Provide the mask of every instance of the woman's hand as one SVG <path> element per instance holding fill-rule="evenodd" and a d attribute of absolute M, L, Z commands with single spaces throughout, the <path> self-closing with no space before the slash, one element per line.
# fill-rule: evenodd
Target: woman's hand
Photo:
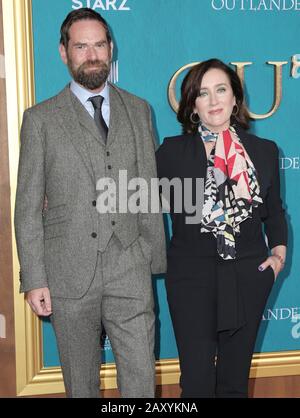
<path fill-rule="evenodd" d="M 274 270 L 275 281 L 280 271 L 284 268 L 286 252 L 286 248 L 287 247 L 279 245 L 281 246 L 274 247 L 272 250 L 272 255 L 267 258 L 258 268 L 260 271 L 264 271 L 266 268 L 270 267 Z"/>
<path fill-rule="evenodd" d="M 281 262 L 276 256 L 272 255 L 273 256 L 269 256 L 258 268 L 258 270 L 263 271 L 269 267 L 270 266 L 273 270 L 274 271 L 275 279 L 275 281 L 279 273 L 282 269 L 282 264 Z"/>

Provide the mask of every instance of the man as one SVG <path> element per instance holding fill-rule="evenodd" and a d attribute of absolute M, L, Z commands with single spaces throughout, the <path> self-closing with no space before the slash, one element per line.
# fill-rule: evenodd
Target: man
<path fill-rule="evenodd" d="M 25 111 L 21 133 L 21 147 L 15 217 L 16 233 L 21 270 L 21 289 L 32 309 L 39 316 L 51 316 L 56 335 L 67 395 L 71 397 L 99 397 L 100 339 L 102 322 L 110 339 L 118 372 L 118 386 L 123 397 L 154 397 L 155 382 L 154 335 L 154 319 L 151 274 L 165 271 L 165 244 L 161 214 L 141 213 L 117 213 L 117 206 L 108 213 L 99 213 L 97 182 L 107 176 L 117 183 L 120 170 L 126 170 L 129 180 L 140 176 L 150 184 L 150 179 L 156 177 L 153 136 L 149 106 L 146 102 L 107 82 L 112 55 L 113 45 L 106 21 L 95 11 L 84 8 L 71 12 L 61 26 L 60 56 L 68 67 L 73 80 L 60 94 Z"/>

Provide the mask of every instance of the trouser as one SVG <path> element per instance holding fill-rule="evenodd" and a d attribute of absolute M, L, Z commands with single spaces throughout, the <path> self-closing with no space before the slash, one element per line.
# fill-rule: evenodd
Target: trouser
<path fill-rule="evenodd" d="M 110 340 L 116 364 L 118 386 L 122 397 L 154 397 L 155 381 L 154 336 L 155 322 L 152 285 L 150 267 L 150 260 L 146 259 L 138 240 L 124 251 L 120 243 L 114 235 L 104 253 L 99 253 L 94 279 L 87 293 L 81 299 L 72 299 L 52 298 L 53 311 L 52 320 L 57 340 L 67 397 L 99 397 L 99 372 L 101 361 L 101 353 L 100 340 L 102 322 Z"/>
<path fill-rule="evenodd" d="M 269 268 L 262 272 L 258 271 L 258 267 L 265 257 L 246 259 L 235 261 L 220 261 L 214 257 L 206 258 L 180 257 L 174 258 L 170 257 L 168 263 L 168 271 L 166 279 L 167 296 L 180 359 L 182 397 L 248 397 L 248 380 L 252 356 L 258 329 L 266 302 L 274 281 L 273 269 Z"/>

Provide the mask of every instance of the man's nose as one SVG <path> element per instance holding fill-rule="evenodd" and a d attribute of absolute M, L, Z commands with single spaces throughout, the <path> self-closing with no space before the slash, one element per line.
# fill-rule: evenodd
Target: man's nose
<path fill-rule="evenodd" d="M 87 51 L 87 58 L 90 60 L 95 60 L 97 59 L 97 55 L 96 50 L 93 46 L 90 46 Z"/>

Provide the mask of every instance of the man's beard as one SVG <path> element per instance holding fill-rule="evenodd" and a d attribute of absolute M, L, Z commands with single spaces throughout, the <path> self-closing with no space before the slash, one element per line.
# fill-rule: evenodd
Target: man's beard
<path fill-rule="evenodd" d="M 75 69 L 72 61 L 69 57 L 68 62 L 68 67 L 71 74 L 74 80 L 74 81 L 78 83 L 84 87 L 89 90 L 94 90 L 100 88 L 107 80 L 109 75 L 110 69 L 108 65 L 104 61 L 96 60 L 89 60 L 80 65 L 77 69 L 76 67 Z M 91 71 L 85 71 L 91 67 L 99 67 L 95 70 Z"/>

